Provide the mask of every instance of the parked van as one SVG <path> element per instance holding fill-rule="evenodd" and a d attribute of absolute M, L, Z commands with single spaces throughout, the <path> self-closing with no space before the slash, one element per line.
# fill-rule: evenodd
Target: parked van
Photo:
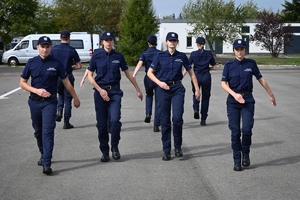
<path fill-rule="evenodd" d="M 29 59 L 38 55 L 37 45 L 38 39 L 42 36 L 48 36 L 52 41 L 52 46 L 59 45 L 61 42 L 60 38 L 60 34 L 31 34 L 26 36 L 12 49 L 5 52 L 4 53 L 2 58 L 2 62 L 11 65 L 15 65 L 27 63 Z M 94 50 L 95 49 L 99 48 L 99 43 L 100 41 L 99 34 L 89 34 L 86 32 L 71 32 L 70 41 L 70 46 L 74 47 L 77 51 L 82 62 L 89 62 L 91 57 Z"/>

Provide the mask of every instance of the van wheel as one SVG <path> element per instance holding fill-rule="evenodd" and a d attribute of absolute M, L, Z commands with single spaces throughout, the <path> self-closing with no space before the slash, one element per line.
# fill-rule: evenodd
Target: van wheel
<path fill-rule="evenodd" d="M 18 65 L 18 60 L 15 58 L 10 58 L 8 62 L 9 65 L 14 66 Z"/>

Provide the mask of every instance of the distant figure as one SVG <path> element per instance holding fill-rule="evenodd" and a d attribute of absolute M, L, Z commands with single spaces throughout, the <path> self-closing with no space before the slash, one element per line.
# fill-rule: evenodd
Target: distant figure
<path fill-rule="evenodd" d="M 146 73 L 144 77 L 144 84 L 146 92 L 146 101 L 145 105 L 146 115 L 144 122 L 149 123 L 150 123 L 152 113 L 153 97 L 154 95 L 155 97 L 155 111 L 154 126 L 153 131 L 156 132 L 160 132 L 159 125 L 160 127 L 160 118 L 159 103 L 157 100 L 156 92 L 157 86 L 157 84 L 152 81 L 147 75 L 147 72 L 154 58 L 160 51 L 156 49 L 157 43 L 157 37 L 154 35 L 149 35 L 147 39 L 147 41 L 149 48 L 140 55 L 139 61 L 134 71 L 133 76 L 135 78 L 139 70 L 142 66 L 144 63 L 145 67 L 145 71 Z"/>
<path fill-rule="evenodd" d="M 252 77 L 255 76 L 258 81 L 266 90 L 268 92 L 271 103 L 276 107 L 276 102 L 275 97 L 266 81 L 262 76 L 255 61 L 250 59 L 245 59 L 246 42 L 241 39 L 236 39 L 233 44 L 233 50 L 235 55 L 235 59 L 226 63 L 224 67 L 221 83 L 222 88 L 229 94 L 227 98 L 227 113 L 229 125 L 229 129 L 231 130 L 231 146 L 233 151 L 234 171 L 242 171 L 242 165 L 247 168 L 250 164 L 250 159 L 249 155 L 250 151 L 252 133 L 252 129 L 254 124 L 254 109 L 255 101 L 252 93 L 253 89 L 253 84 Z M 242 121 L 242 128 L 240 124 Z"/>
<path fill-rule="evenodd" d="M 51 51 L 51 55 L 60 61 L 61 61 L 64 66 L 69 80 L 73 87 L 74 87 L 75 77 L 74 79 L 73 73 L 72 75 L 73 70 L 77 70 L 82 68 L 82 64 L 81 64 L 79 56 L 77 52 L 74 48 L 69 45 L 70 41 L 70 32 L 67 30 L 63 30 L 60 34 L 61 44 L 58 45 L 53 47 Z M 56 121 L 59 122 L 61 121 L 63 112 L 63 108 L 65 108 L 64 111 L 64 122 L 63 129 L 70 129 L 75 127 L 69 122 L 69 121 L 71 117 L 72 103 L 72 97 L 68 91 L 64 86 L 60 78 L 58 81 L 58 99 L 57 114 Z"/>
<path fill-rule="evenodd" d="M 197 100 L 195 96 L 195 89 L 193 84 L 192 82 L 193 100 L 194 118 L 198 119 L 200 118 L 199 114 L 199 110 L 201 111 L 201 117 L 200 125 L 204 126 L 206 125 L 206 121 L 208 114 L 209 105 L 209 101 L 211 94 L 211 77 L 210 70 L 215 70 L 216 68 L 216 63 L 213 55 L 210 51 L 204 50 L 205 43 L 205 39 L 202 37 L 198 37 L 196 40 L 198 50 L 192 52 L 189 58 L 189 61 L 191 65 L 193 65 L 194 72 L 197 78 L 198 84 L 201 89 L 202 98 L 201 99 L 201 110 L 199 108 L 199 105 L 200 101 Z"/>

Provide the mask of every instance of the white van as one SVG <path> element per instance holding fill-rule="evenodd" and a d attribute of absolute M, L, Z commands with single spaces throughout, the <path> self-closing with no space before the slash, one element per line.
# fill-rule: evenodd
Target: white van
<path fill-rule="evenodd" d="M 26 36 L 12 49 L 5 52 L 4 53 L 2 58 L 2 62 L 10 65 L 14 65 L 27 63 L 29 59 L 38 55 L 37 45 L 38 39 L 42 36 L 48 36 L 52 41 L 52 47 L 61 43 L 60 34 L 31 34 Z M 70 41 L 70 46 L 74 47 L 77 51 L 82 62 L 89 62 L 91 57 L 94 50 L 95 49 L 99 48 L 99 44 L 100 40 L 99 34 L 89 34 L 86 32 L 71 32 Z"/>

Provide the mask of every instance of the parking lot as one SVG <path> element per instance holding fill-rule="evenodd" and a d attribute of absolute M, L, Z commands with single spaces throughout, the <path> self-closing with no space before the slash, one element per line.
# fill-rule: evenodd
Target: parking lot
<path fill-rule="evenodd" d="M 27 101 L 29 93 L 20 89 L 6 96 L 5 94 L 19 87 L 19 81 L 22 68 L 12 68 L 0 67 L 0 133 L 0 164 L 1 176 L 0 195 L 2 200 L 19 199 L 92 199 L 164 200 L 199 199 L 203 200 L 252 199 L 283 199 L 298 200 L 300 196 L 300 151 L 299 147 L 300 139 L 299 117 L 300 113 L 300 67 L 277 67 L 261 66 L 261 72 L 274 92 L 277 102 L 277 107 L 271 105 L 268 95 L 254 78 L 254 96 L 256 100 L 255 121 L 253 132 L 253 144 L 251 148 L 251 166 L 241 172 L 233 172 L 233 162 L 230 144 L 230 132 L 227 125 L 226 104 L 227 94 L 222 90 L 220 83 L 222 67 L 212 72 L 212 91 L 207 126 L 199 126 L 200 121 L 193 119 L 192 96 L 189 76 L 182 79 L 186 89 L 183 135 L 183 147 L 184 155 L 182 159 L 175 158 L 172 151 L 172 160 L 167 162 L 162 161 L 162 147 L 160 133 L 153 133 L 153 118 L 150 124 L 144 123 L 145 111 L 145 101 L 140 101 L 136 96 L 134 88 L 123 74 L 121 87 L 124 92 L 122 103 L 122 128 L 119 148 L 122 156 L 120 161 L 100 162 L 101 155 L 97 135 L 92 86 L 87 81 L 81 90 L 78 85 L 85 69 L 74 72 L 75 78 L 75 89 L 81 101 L 81 108 L 73 108 L 71 122 L 76 128 L 64 131 L 62 122 L 58 122 L 56 126 L 52 168 L 54 172 L 52 176 L 47 176 L 42 173 L 42 168 L 37 165 L 39 154 L 33 134 Z M 141 68 L 137 78 L 140 87 L 144 92 L 143 81 L 144 72 Z"/>

